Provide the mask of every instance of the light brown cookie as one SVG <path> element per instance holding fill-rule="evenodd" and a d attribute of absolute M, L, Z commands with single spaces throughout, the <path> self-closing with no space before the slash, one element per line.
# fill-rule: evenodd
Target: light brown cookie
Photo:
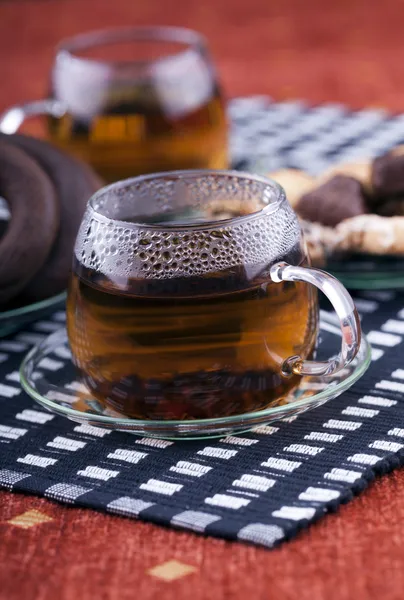
<path fill-rule="evenodd" d="M 281 169 L 267 174 L 267 177 L 274 180 L 282 186 L 285 191 L 287 198 L 293 209 L 296 207 L 301 197 L 302 196 L 312 190 L 318 184 L 315 178 L 304 172 L 296 169 Z"/>
<path fill-rule="evenodd" d="M 383 255 L 395 254 L 398 255 L 404 255 L 404 217 L 383 217 L 371 214 L 353 217 L 342 222 L 336 228 L 337 239 L 335 249 L 365 253 Z"/>
<path fill-rule="evenodd" d="M 372 193 L 372 159 L 363 159 L 354 162 L 337 164 L 331 167 L 322 173 L 321 174 L 318 179 L 318 185 L 321 185 L 336 175 L 345 175 L 357 179 L 362 185 L 367 195 Z"/>
<path fill-rule="evenodd" d="M 312 266 L 320 268 L 325 267 L 327 262 L 327 257 L 332 254 L 335 246 L 336 238 L 336 233 L 334 228 L 330 228 L 320 224 L 301 220 L 300 222 L 303 232 L 307 248 L 311 261 Z"/>

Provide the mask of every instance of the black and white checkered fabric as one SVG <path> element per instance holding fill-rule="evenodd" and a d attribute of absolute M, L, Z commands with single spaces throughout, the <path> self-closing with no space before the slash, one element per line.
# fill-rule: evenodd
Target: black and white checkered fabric
<path fill-rule="evenodd" d="M 404 114 L 392 115 L 382 109 L 374 110 L 369 109 L 352 112 L 342 105 L 328 104 L 312 107 L 302 102 L 294 102 L 272 103 L 268 97 L 235 98 L 230 104 L 229 110 L 232 126 L 230 143 L 234 162 L 239 167 L 265 173 L 286 167 L 297 168 L 314 175 L 319 174 L 331 165 L 379 155 L 396 145 L 404 143 Z"/>
<path fill-rule="evenodd" d="M 404 293 L 391 291 L 361 293 L 357 298 L 357 306 L 363 317 L 363 327 L 373 347 L 372 367 L 356 385 L 340 397 L 317 409 L 271 426 L 262 426 L 249 433 L 216 440 L 176 442 L 143 438 L 74 423 L 45 411 L 22 391 L 18 382 L 18 366 L 29 347 L 63 324 L 65 314 L 59 311 L 11 337 L 0 340 L 0 488 L 40 495 L 62 502 L 195 531 L 222 538 L 243 540 L 270 547 L 295 535 L 298 531 L 363 490 L 372 479 L 404 462 Z M 266 167 L 299 166 L 313 171 L 321 169 L 338 155 L 352 156 L 367 143 L 367 153 L 383 151 L 382 142 L 388 146 L 400 141 L 382 112 L 366 111 L 352 115 L 342 107 L 332 106 L 307 109 L 298 104 L 270 104 L 263 99 L 233 101 L 230 110 L 234 123 L 232 137 L 235 158 L 244 169 L 266 157 L 271 164 Z M 68 356 L 42 362 L 42 368 L 53 373 L 62 371 Z M 404 132 L 404 118 L 396 116 L 397 126 Z M 386 126 L 384 138 L 380 131 L 382 117 Z M 377 135 L 372 145 L 370 136 L 372 131 Z"/>

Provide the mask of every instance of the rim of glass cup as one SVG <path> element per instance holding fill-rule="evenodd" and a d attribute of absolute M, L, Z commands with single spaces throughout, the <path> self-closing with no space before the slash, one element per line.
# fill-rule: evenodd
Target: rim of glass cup
<path fill-rule="evenodd" d="M 158 231 L 203 231 L 220 227 L 224 225 L 235 225 L 273 214 L 287 199 L 283 188 L 275 181 L 264 176 L 233 170 L 193 169 L 195 170 L 180 170 L 161 172 L 138 176 L 110 184 L 97 191 L 88 201 L 88 207 L 98 220 L 105 223 L 115 223 L 129 229 L 144 229 Z M 212 221 L 206 221 L 195 223 L 188 223 L 183 225 L 176 223 L 155 224 L 130 221 L 105 216 L 95 204 L 112 191 L 116 191 L 144 181 L 170 178 L 178 180 L 213 176 L 218 177 L 232 177 L 264 184 L 272 195 L 271 201 L 259 210 L 242 216 Z"/>
<path fill-rule="evenodd" d="M 96 30 L 76 35 L 62 40 L 56 48 L 56 55 L 64 57 L 84 63 L 96 65 L 113 65 L 117 66 L 132 65 L 143 65 L 152 64 L 170 58 L 183 55 L 191 50 L 201 53 L 207 50 L 207 39 L 197 31 L 187 28 L 171 26 L 129 26 L 127 27 L 116 27 Z M 135 42 L 149 41 L 154 42 L 172 42 L 184 46 L 176 52 L 164 54 L 160 57 L 148 59 L 115 60 L 99 59 L 91 57 L 78 55 L 77 52 L 107 45 L 130 41 Z"/>

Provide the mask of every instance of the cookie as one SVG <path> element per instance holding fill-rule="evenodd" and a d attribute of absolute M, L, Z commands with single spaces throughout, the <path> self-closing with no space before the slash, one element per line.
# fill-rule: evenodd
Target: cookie
<path fill-rule="evenodd" d="M 306 221 L 300 221 L 305 241 L 312 266 L 322 268 L 326 266 L 328 256 L 333 252 L 336 240 L 335 228 L 326 227 L 317 223 L 313 223 Z"/>
<path fill-rule="evenodd" d="M 102 186 L 102 182 L 86 164 L 76 159 L 47 142 L 34 138 L 22 135 L 10 135 L 6 137 L 7 142 L 25 152 L 40 165 L 54 185 L 60 208 L 60 225 L 55 242 L 45 263 L 28 285 L 24 289 L 24 298 L 26 302 L 37 301 L 54 295 L 66 289 L 72 262 L 72 257 L 75 240 L 88 199 Z"/>
<path fill-rule="evenodd" d="M 372 183 L 374 191 L 374 204 L 377 205 L 383 203 L 385 198 L 397 195 L 404 195 L 404 154 L 399 154 L 395 155 L 392 151 L 375 159 L 372 166 Z"/>
<path fill-rule="evenodd" d="M 363 159 L 363 160 L 347 163 L 341 163 L 333 166 L 322 173 L 318 178 L 318 184 L 321 185 L 336 175 L 343 175 L 352 177 L 360 182 L 367 195 L 371 195 L 373 187 L 372 184 L 372 159 Z"/>
<path fill-rule="evenodd" d="M 10 209 L 11 217 L 8 226 L 0 240 L 0 304 L 5 303 L 17 295 L 37 274 L 45 262 L 55 240 L 60 222 L 60 212 L 54 186 L 46 174 L 34 160 L 19 149 L 1 139 L 0 144 L 0 196 L 5 199 Z"/>
<path fill-rule="evenodd" d="M 404 197 L 395 197 L 384 199 L 375 209 L 378 215 L 387 217 L 398 216 L 404 216 Z"/>
<path fill-rule="evenodd" d="M 333 227 L 345 219 L 367 213 L 366 199 L 362 185 L 354 178 L 343 175 L 336 175 L 323 184 L 301 197 L 296 207 L 296 212 L 302 219 L 314 222 L 320 223 L 326 226 Z"/>
<path fill-rule="evenodd" d="M 279 183 L 284 190 L 287 198 L 292 207 L 295 208 L 300 200 L 301 196 L 312 190 L 316 185 L 316 179 L 304 172 L 296 169 L 282 169 L 268 174 L 268 178 L 272 179 Z"/>
<path fill-rule="evenodd" d="M 387 255 L 391 254 L 400 255 L 404 255 L 404 217 L 383 217 L 371 214 L 368 214 L 349 219 L 339 224 L 336 230 L 337 238 L 335 248 L 342 250 L 346 250 L 356 252 L 383 255 Z"/>
<path fill-rule="evenodd" d="M 390 152 L 391 155 L 395 156 L 399 156 L 404 155 L 404 145 L 402 144 L 393 148 Z"/>

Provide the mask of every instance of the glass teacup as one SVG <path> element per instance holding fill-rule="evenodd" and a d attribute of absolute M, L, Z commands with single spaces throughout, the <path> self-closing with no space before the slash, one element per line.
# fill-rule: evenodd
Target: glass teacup
<path fill-rule="evenodd" d="M 41 115 L 48 115 L 48 136 L 51 141 L 89 163 L 107 183 L 143 173 L 189 168 L 222 169 L 227 167 L 227 125 L 223 99 L 216 71 L 205 39 L 197 32 L 180 27 L 127 27 L 85 33 L 63 41 L 58 47 L 51 73 L 48 99 L 12 107 L 0 117 L 0 131 L 13 134 L 26 118 Z"/>
<path fill-rule="evenodd" d="M 359 350 L 361 331 L 358 317 L 353 301 L 343 286 L 331 275 L 310 267 L 298 220 L 279 185 L 265 178 L 229 171 L 178 171 L 138 177 L 113 184 L 97 192 L 90 200 L 77 238 L 68 301 L 68 334 L 75 363 L 92 394 L 108 407 L 122 414 L 138 419 L 192 419 L 236 415 L 283 403 L 305 375 L 333 374 L 351 361 Z M 323 291 L 333 304 L 341 323 L 342 345 L 340 354 L 325 362 L 313 361 L 318 331 L 318 304 L 316 287 Z"/>

